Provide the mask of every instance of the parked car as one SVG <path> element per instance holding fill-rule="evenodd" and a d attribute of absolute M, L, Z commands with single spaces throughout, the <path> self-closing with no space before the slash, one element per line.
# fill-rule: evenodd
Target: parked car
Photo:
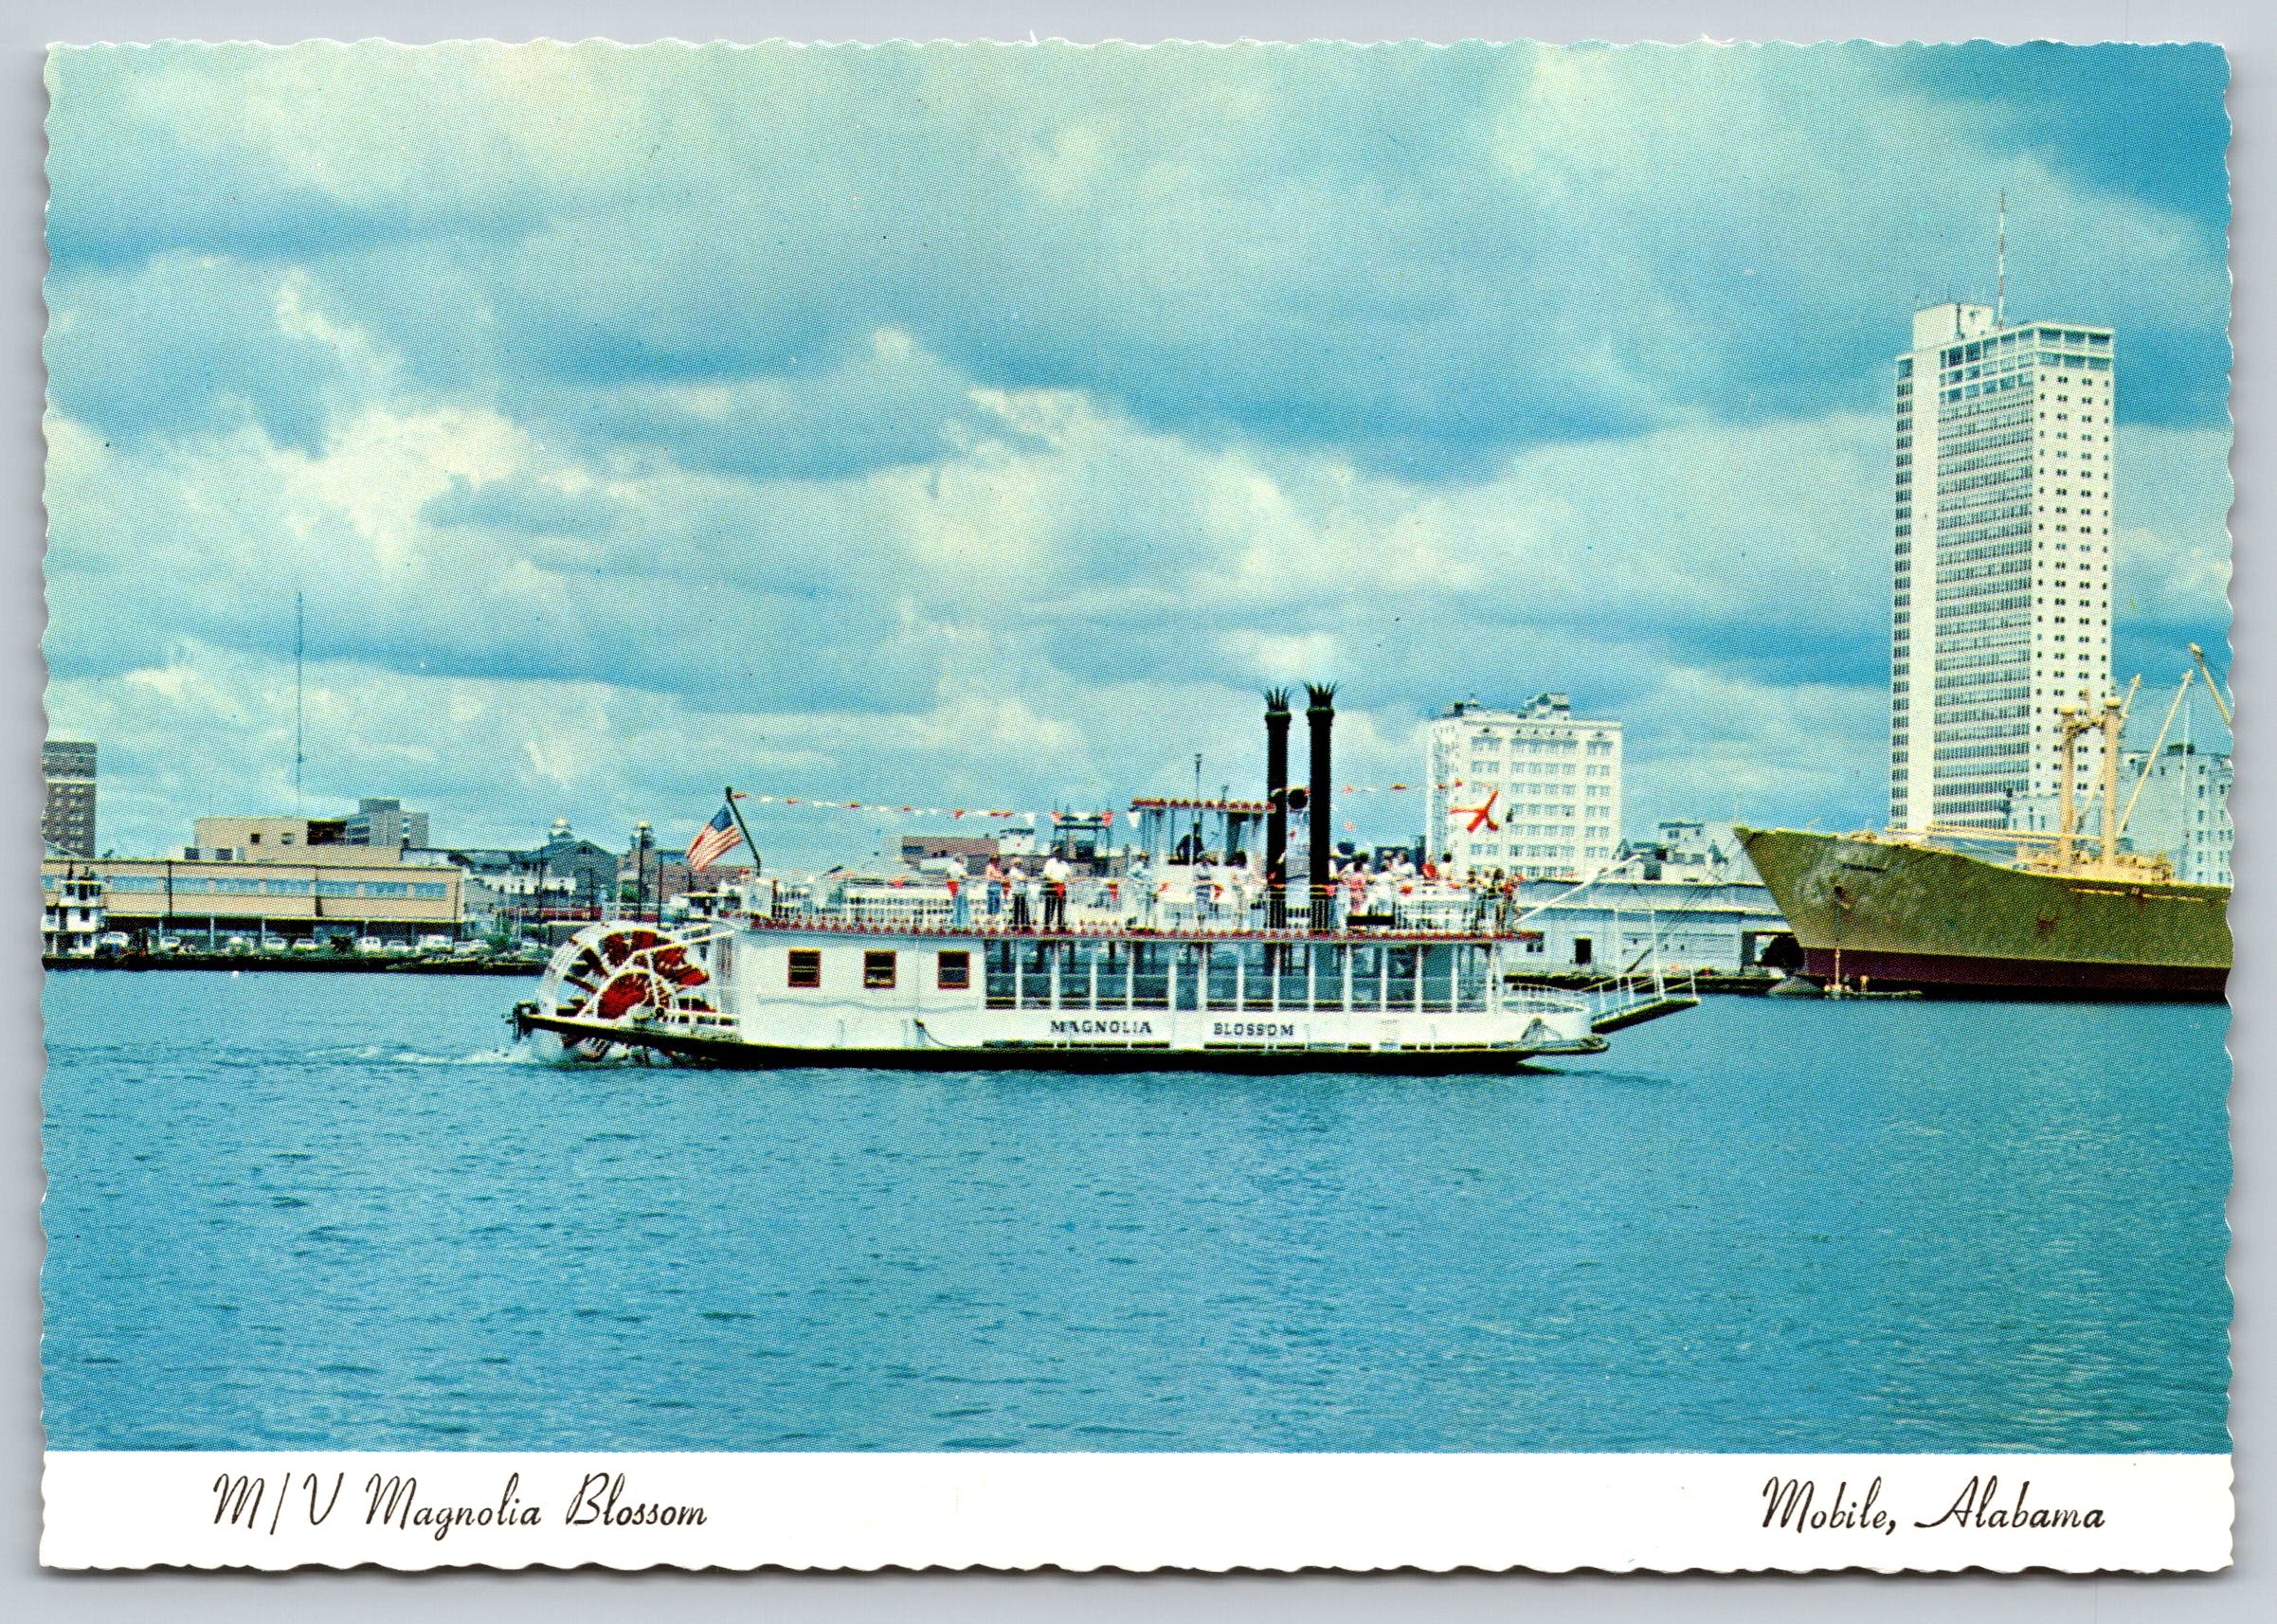
<path fill-rule="evenodd" d="M 383 941 L 380 951 L 389 956 L 406 956 L 412 952 L 412 945 L 407 941 L 390 938 Z"/>
<path fill-rule="evenodd" d="M 289 944 L 282 936 L 271 933 L 262 935 L 260 941 L 260 950 L 265 954 L 280 954 L 288 950 Z"/>
<path fill-rule="evenodd" d="M 490 950 L 487 943 L 478 940 L 457 942 L 450 950 L 453 957 L 463 959 L 474 959 L 487 956 Z"/>
<path fill-rule="evenodd" d="M 453 949 L 454 944 L 452 937 L 437 934 L 427 934 L 419 938 L 417 945 L 418 950 L 422 952 L 439 952 L 447 953 Z"/>
<path fill-rule="evenodd" d="M 355 949 L 359 954 L 377 955 L 385 951 L 388 945 L 380 938 L 372 936 L 366 936 L 357 939 L 354 944 Z"/>
<path fill-rule="evenodd" d="M 156 944 L 156 951 L 162 954 L 176 954 L 182 951 L 184 945 L 182 938 L 172 935 L 161 937 Z"/>
<path fill-rule="evenodd" d="M 131 947 L 131 937 L 124 931 L 106 931 L 98 936 L 96 946 L 99 954 L 125 953 Z"/>
<path fill-rule="evenodd" d="M 313 953 L 320 950 L 322 944 L 314 936 L 293 938 L 290 945 L 290 951 L 298 953 Z"/>
<path fill-rule="evenodd" d="M 230 935 L 224 944 L 223 951 L 229 954 L 241 955 L 249 954 L 253 951 L 254 946 L 250 940 L 241 935 Z"/>

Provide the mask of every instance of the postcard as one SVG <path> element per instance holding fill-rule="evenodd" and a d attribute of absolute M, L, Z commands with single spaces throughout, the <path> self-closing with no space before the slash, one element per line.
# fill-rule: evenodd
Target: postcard
<path fill-rule="evenodd" d="M 2188 1571 L 2230 1562 L 2230 785 L 2227 61 L 2214 45 L 438 45 L 59 46 L 48 59 L 44 1562 L 63 1570 L 190 1566 Z"/>

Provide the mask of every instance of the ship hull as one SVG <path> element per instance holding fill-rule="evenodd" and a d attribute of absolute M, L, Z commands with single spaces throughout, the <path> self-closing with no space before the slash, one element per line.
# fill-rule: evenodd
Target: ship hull
<path fill-rule="evenodd" d="M 2028 871 L 1910 842 L 1782 830 L 1743 832 L 1743 842 L 1804 952 L 1804 973 L 1816 980 L 1956 996 L 2216 1001 L 2224 995 L 2231 956 L 2224 887 L 2111 880 Z"/>
<path fill-rule="evenodd" d="M 2016 960 L 1999 961 L 1956 955 L 1823 949 L 1805 948 L 1803 973 L 1811 979 L 1891 991 L 1911 990 L 1948 996 L 2216 1001 L 2225 995 L 2227 971 L 2167 966 Z"/>
<path fill-rule="evenodd" d="M 567 1044 L 586 1042 L 653 1051 L 678 1061 L 738 1070 L 843 1069 L 977 1072 L 1029 1070 L 1069 1073 L 1204 1072 L 1250 1075 L 1309 1074 L 1432 1076 L 1508 1074 L 1532 1069 L 1532 1062 L 1604 1052 L 1606 1041 L 1595 1035 L 1545 1049 L 1470 1048 L 1350 1050 L 1238 1047 L 1185 1049 L 1005 1043 L 972 1048 L 796 1047 L 549 1017 L 525 1008 L 515 1016 L 518 1030 L 550 1032 Z"/>

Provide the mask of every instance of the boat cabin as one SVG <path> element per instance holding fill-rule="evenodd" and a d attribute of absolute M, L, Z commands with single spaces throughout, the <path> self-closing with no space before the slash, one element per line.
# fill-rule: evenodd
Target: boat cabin
<path fill-rule="evenodd" d="M 1492 940 L 1479 938 L 1384 941 L 1193 938 L 870 935 L 790 929 L 743 940 L 745 996 L 924 1005 L 1064 1011 L 1129 1010 L 1483 1013 L 1500 1005 Z"/>

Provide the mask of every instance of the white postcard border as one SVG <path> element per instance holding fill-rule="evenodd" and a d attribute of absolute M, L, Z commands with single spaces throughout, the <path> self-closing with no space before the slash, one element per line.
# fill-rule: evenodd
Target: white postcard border
<path fill-rule="evenodd" d="M 1107 1570 L 1681 1572 L 1951 1571 L 2168 1572 L 2220 1570 L 2231 1562 L 2232 1460 L 2218 1454 L 967 1454 L 49 1451 L 41 1561 L 50 1568 L 494 1567 Z"/>
<path fill-rule="evenodd" d="M 2249 1062 L 2268 1047 L 2255 1036 L 2259 1029 L 2252 1017 L 2256 1001 L 2245 999 L 2244 994 L 2266 982 L 2266 971 L 2262 953 L 2254 948 L 2259 933 L 2247 931 L 2242 922 L 2249 912 L 2256 916 L 2265 911 L 2258 890 L 2250 887 L 2240 894 L 2236 917 L 2240 922 L 2239 965 L 2232 984 L 2239 992 L 2242 1005 L 2232 1043 L 2238 1059 L 2240 1075 L 2249 1074 Z M 2238 1095 L 2239 1125 L 2236 1143 L 2239 1160 L 2237 1185 L 2232 1198 L 2232 1214 L 2241 1231 L 2252 1229 L 2252 1215 L 2266 1215 L 2270 1204 L 2265 1192 L 2269 1181 L 2254 1177 L 2248 1164 L 2252 1160 L 2249 1152 L 2270 1142 L 2266 1110 L 2255 1106 L 2250 1090 Z M 2269 27 L 2251 11 L 2240 11 L 2233 18 L 2194 4 L 2181 7 L 2182 16 L 2162 18 L 2160 26 L 2166 32 L 2159 37 L 2189 38 L 2205 36 L 2223 28 L 2244 35 L 2254 45 L 2266 45 Z M 36 1297 L 34 1287 L 38 1254 L 38 1231 L 31 1222 L 18 1223 L 19 1236 L 4 1249 L 11 1279 L 21 1278 L 22 1288 L 15 1295 L 23 1302 L 34 1303 L 31 1321 L 24 1321 L 22 1305 L 10 1311 L 10 1329 L 26 1326 L 24 1340 L 27 1344 L 36 1331 Z M 1997 7 L 1991 20 L 1979 19 L 1978 32 L 2023 39 L 2038 34 L 2088 38 L 2092 32 L 2075 15 L 2069 24 L 2061 22 L 2059 12 L 2044 6 L 2025 7 L 2020 14 L 2028 18 L 2044 15 L 2056 20 L 2042 24 L 2015 21 L 2016 7 Z M 1672 1606 L 1672 1593 L 1656 1587 L 1638 1592 L 1626 1592 L 1623 1587 L 1606 1584 L 1581 1591 L 1563 1591 L 1565 1607 L 1575 1606 L 1574 1597 L 1584 1595 L 1593 1613 L 1601 1611 L 1605 1615 L 1644 1616 Z M 1799 1588 L 1751 1588 L 1746 1594 L 1744 1605 L 1762 1616 L 1785 1616 L 1792 1613 L 1806 1616 L 1820 1615 L 1833 1601 L 1832 1595 L 1816 1585 Z M 1937 1606 L 1953 1609 L 1953 1615 L 1978 1616 L 1987 1607 L 2023 1606 L 2025 1595 L 2013 1587 L 1986 1579 L 1968 1589 L 1966 1580 L 1940 1587 Z M 2156 1602 L 2160 1609 L 2176 1616 L 2197 1615 L 2198 1612 L 2225 1605 L 2235 1606 L 2234 1583 L 2246 1579 L 2250 1567 L 2244 1572 L 2232 1571 L 2219 1587 L 2187 1586 L 2178 1589 L 2162 1587 Z M 439 1616 L 459 1616 L 462 1608 L 471 1616 L 479 1605 L 484 1616 L 520 1615 L 512 1597 L 501 1604 L 497 1592 L 429 1587 L 422 1604 Z M 1887 1590 L 1872 1586 L 1843 1591 L 1838 1605 L 1843 1612 L 1876 1610 L 1876 1616 L 1903 1616 L 1919 1607 L 1921 1598 L 1905 1590 Z M 707 1606 L 717 1608 L 732 1605 L 740 1611 L 748 1611 L 750 1597 L 738 1588 L 707 1590 L 691 1578 L 671 1592 L 676 1610 L 684 1610 L 688 1615 L 703 1615 Z M 2243 1442 L 2250 1443 L 2253 1435 L 2268 1435 L 2266 1385 L 2242 1383 L 2234 1396 L 2232 1423 Z M 907 1607 L 909 1597 L 901 1591 L 855 1594 L 839 1588 L 823 1593 L 821 1606 L 827 1606 L 833 1616 L 869 1616 L 872 1610 L 890 1605 L 897 1610 Z M 29 513 L 35 525 L 40 515 L 37 495 L 40 461 L 36 430 L 37 415 L 36 406 L 29 413 L 35 430 L 18 437 L 28 449 L 9 458 L 9 468 L 18 472 L 17 485 L 28 494 L 17 505 Z M 36 597 L 19 594 L 8 617 L 12 624 L 20 623 L 28 628 L 14 642 L 21 658 L 28 660 L 33 677 L 29 692 L 36 693 L 40 675 L 36 650 L 39 621 Z M 242 1597 L 237 1597 L 236 1586 L 260 1583 L 255 1578 L 241 1575 L 234 1578 L 178 1576 L 174 1588 L 144 1593 L 144 1600 L 162 1595 L 172 1606 L 184 1606 L 190 1592 L 205 1583 L 223 1584 L 229 1598 L 252 1601 L 259 1606 L 258 1593 L 248 1592 Z M 2234 636 L 2243 641 L 2247 628 L 2263 618 L 2248 614 L 2249 608 L 2265 607 L 2270 596 L 2261 572 L 2249 571 L 2241 574 L 2236 597 L 2239 612 L 2238 628 Z M 54 1584 L 71 1582 L 54 1571 L 52 1562 L 48 1572 L 35 1575 L 21 1571 L 0 1586 L 0 1591 L 26 1600 L 37 1612 L 42 1597 Z M 2268 1276 L 2266 1253 L 2256 1255 L 2250 1250 L 2233 1257 L 2232 1263 L 2241 1306 L 2254 1295 L 2250 1281 Z M 2223 1525 L 2220 1543 L 2226 1561 L 2230 1541 L 2227 1527 L 2232 1498 L 2229 1487 L 2229 1456 L 2193 1456 L 2185 1457 L 2140 1457 L 2148 1460 L 2219 1462 L 2222 1481 L 2218 1520 Z M 36 1167 L 37 1146 L 37 1110 L 23 1108 L 16 1114 L 24 1120 L 14 1138 L 21 1141 L 18 1161 L 24 1164 Z M 2247 774 L 2253 781 L 2241 786 L 2236 813 L 2241 824 L 2267 826 L 2269 820 L 2259 812 L 2258 777 Z M 2242 273 L 2251 255 L 2248 248 L 2265 243 L 2269 235 L 2266 213 L 2258 233 L 2242 214 L 2236 227 L 2239 238 L 2236 263 Z M 574 1459 L 582 1463 L 587 1456 L 518 1455 L 460 1455 L 438 1458 L 459 1462 L 535 1462 L 550 1471 L 553 1462 Z M 26 1029 L 35 1036 L 22 1046 L 27 1056 L 24 1068 L 27 1077 L 37 1076 L 39 1062 L 37 1044 L 37 996 L 35 977 L 33 991 L 20 999 L 32 1013 Z M 1419 1596 L 1427 1606 L 1435 1597 L 1428 1582 L 1418 1579 L 1387 1593 L 1372 1588 L 1371 1592 L 1382 1605 L 1388 1594 L 1403 1604 L 1414 1604 Z M 59 1455 L 50 1453 L 45 1458 L 49 1469 L 43 1481 L 52 1507 L 60 1485 L 73 1493 L 87 1487 L 86 1482 L 71 1476 L 72 1467 L 61 1479 L 54 1468 Z M 18 1408 L 20 1413 L 28 1416 L 36 1406 L 35 1364 L 27 1358 L 15 1362 L 15 1370 L 9 1379 L 19 1388 L 31 1392 L 34 1397 Z M 2268 386 L 2256 383 L 2262 369 L 2250 366 L 2242 352 L 2234 383 L 2241 396 L 2267 394 Z M 28 1438 L 21 1437 L 9 1452 L 11 1462 L 19 1467 L 29 1466 L 28 1455 L 39 1447 L 37 1429 L 27 1426 L 16 1429 L 19 1434 L 28 1434 Z M 1579 37 L 1627 37 L 1635 25 L 1607 26 L 1600 21 L 1585 27 L 1577 23 L 1568 31 Z M 769 1591 L 767 1603 L 784 1616 L 800 1611 L 803 1592 L 779 1590 Z M 542 1606 L 551 1609 L 576 1605 L 564 1602 L 559 1590 L 543 1593 L 524 1593 L 520 1598 L 521 1607 Z M 1850 25 L 1855 33 L 1893 38 L 1907 34 L 1909 27 L 1894 21 L 1886 26 Z M 2094 1607 L 2094 1592 L 2076 1592 L 2063 1603 L 2068 1616 L 2074 1608 L 2083 1616 Z M 33 338 L 15 347 L 25 355 L 31 357 L 28 366 L 37 380 L 37 304 L 32 304 Z M 1717 34 L 1744 34 L 1759 31 L 1768 34 L 1779 30 L 1762 25 L 1729 25 L 1719 23 L 1708 30 Z M 59 29 L 35 24 L 25 30 L 26 50 L 35 50 L 41 41 L 57 33 Z M 2257 439 L 2267 440 L 2266 434 L 2256 437 L 2250 423 L 2241 423 L 2236 455 L 2241 466 L 2246 462 L 2248 443 Z M 2253 194 L 2267 194 L 2264 164 L 2251 165 L 2253 180 L 2240 198 L 2241 204 Z M 1558 1608 L 1557 1592 L 1537 1590 L 1526 1593 L 1525 1601 L 1536 1607 Z M 121 31 L 78 18 L 73 27 L 89 37 Z M 203 1456 L 208 1461 L 235 1459 L 274 1465 L 280 1457 L 266 1453 L 255 1456 Z M 329 1454 L 320 1456 L 296 1457 L 330 1462 L 336 1471 L 350 1457 L 361 1462 L 377 1457 Z M 38 727 L 21 728 L 10 725 L 11 741 L 34 741 L 40 736 Z M 36 1212 L 37 1177 L 26 1187 L 34 1193 L 21 1198 L 17 1205 L 26 1212 Z M 2239 492 L 2238 520 L 2242 528 L 2252 499 L 2248 491 Z M 2258 731 L 2256 714 L 2240 717 L 2241 730 L 2249 736 Z M 26 276 L 37 280 L 38 245 L 35 240 L 25 253 L 35 265 Z M 1091 1592 L 1091 1604 L 1095 1606 L 1111 1601 L 1114 1590 Z M 2049 1601 L 2042 1586 L 2029 1592 L 2040 1606 L 2058 1605 Z M 1824 1458 L 1840 1460 L 1852 1469 L 1872 1457 L 1845 1456 Z M 2251 1339 L 2241 1325 L 2238 1334 L 2237 1350 L 2241 1356 Z M 216 32 L 250 33 L 262 31 L 249 25 L 225 29 L 217 27 Z M 1992 1457 L 1949 1457 L 1957 1463 L 1983 1464 Z M 2056 1457 L 2064 1466 L 2076 1467 L 2090 1457 Z M 21 805 L 34 804 L 20 783 L 15 793 Z M 383 1583 L 388 1576 L 368 1574 L 360 1576 L 367 1584 Z M 99 1517 L 104 1513 L 94 1507 L 74 1507 L 74 1515 L 88 1514 Z M 2252 852 L 2240 851 L 2240 863 L 2249 866 L 2259 846 L 2253 846 Z M 992 1599 L 1020 1596 L 1019 1590 L 989 1592 Z M 34 177 L 27 184 L 32 191 L 38 190 L 37 174 L 32 167 L 20 166 Z M 112 1535 L 122 1543 L 132 1535 L 122 1526 L 115 1528 Z M 435 37 L 447 37 L 453 25 L 436 24 L 441 32 L 428 31 Z M 19 1472 L 20 1493 L 29 1488 L 29 1473 Z M 2263 1593 L 2267 1588 L 2265 1579 L 2250 1582 L 2252 1593 Z M 1308 1593 L 1316 1605 L 1318 1597 L 1327 1593 L 1332 1606 L 1335 1591 Z M 16 395 L 19 402 L 37 402 L 37 391 Z M 2245 164 L 2242 153 L 2238 157 L 2240 183 L 2245 186 Z M 2243 55 L 2268 61 L 2268 51 L 2248 51 Z M 224 12 L 243 10 L 242 5 L 231 2 L 224 5 Z M 701 33 L 700 27 L 682 27 L 679 31 L 692 34 Z M 1801 1457 L 1780 1457 L 1770 1458 L 1798 1465 Z M 1787 32 L 1807 35 L 1807 29 L 1798 25 Z M 417 32 L 419 25 L 413 24 L 395 31 Z M 1031 1600 L 1044 1597 L 1048 1593 L 1029 1592 Z M 31 826 L 27 819 L 19 818 L 16 825 L 25 828 Z M 681 9 L 675 0 L 668 0 L 667 10 Z M 22 323 L 18 317 L 10 316 L 11 331 Z M 951 1581 L 944 1577 L 931 1583 L 944 1586 Z M 1722 1569 L 1732 1565 L 1728 1560 L 1714 1565 Z M 462 23 L 456 26 L 461 33 L 471 31 Z M 1191 33 L 1207 31 L 1197 27 L 1183 30 Z M 2238 298 L 2241 307 L 2248 301 L 2243 290 Z M 2245 411 L 2241 403 L 2241 417 L 2253 418 L 2254 414 Z M 596 1454 L 592 1459 L 627 1459 Z M 1554 28 L 1536 27 L 1535 32 L 1554 32 Z M 463 1583 L 474 1583 L 474 1576 L 463 1576 Z M 938 1601 L 944 1593 L 935 1590 L 932 1597 Z M 19 742 L 21 749 L 28 750 L 30 744 Z M 1447 1593 L 1439 1591 L 1437 1598 L 1443 1601 Z M 2246 1497 L 2249 1507 L 2252 1503 L 2250 1489 Z M 1263 28 L 1251 28 L 1252 32 L 1271 32 Z M 50 1595 L 45 1598 L 51 1604 L 57 1599 Z M 1392 32 L 1399 32 L 1401 26 L 1394 24 Z M 1467 27 L 1462 31 L 1486 31 Z M 1913 33 L 1925 31 L 1919 27 L 1911 27 Z M 0 1604 L 0 1614 L 11 1609 Z M 455 1544 L 459 1535 L 454 1531 L 451 1540 Z M 942 32 L 969 31 L 943 28 Z M 1230 1604 L 1221 1600 L 1215 1605 L 1222 1607 Z M 1761 8 L 1746 9 L 1748 15 Z M 556 1618 L 569 1615 L 554 1612 Z M 384 1559 L 398 1566 L 392 1557 Z M 119 1561 L 105 1565 L 129 1565 Z M 1698 1591 L 1684 1593 L 1697 1597 Z M 678 1456 L 656 1458 L 685 1459 Z M 2267 422 L 2266 413 L 2258 421 Z M 927 1581 L 912 1581 L 922 1586 Z M 1728 1459 L 1737 1457 L 1708 1457 Z"/>

